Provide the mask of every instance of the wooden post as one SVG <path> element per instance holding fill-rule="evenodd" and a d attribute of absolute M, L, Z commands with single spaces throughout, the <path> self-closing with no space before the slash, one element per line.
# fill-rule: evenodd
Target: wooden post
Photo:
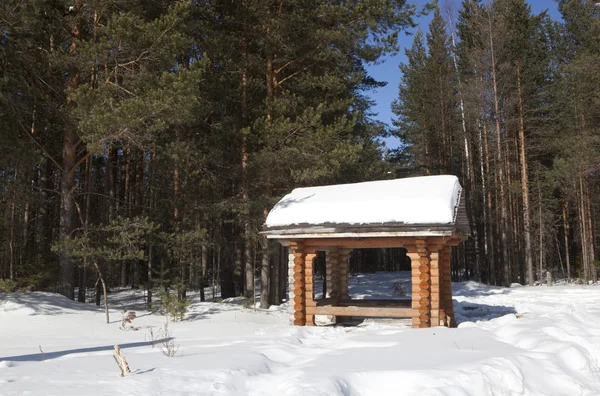
<path fill-rule="evenodd" d="M 440 263 L 439 246 L 432 245 L 434 246 L 429 246 L 430 254 L 430 265 L 431 277 L 430 281 L 431 287 L 431 327 L 444 326 L 444 320 L 441 314 L 441 306 L 440 283 Z"/>
<path fill-rule="evenodd" d="M 338 253 L 336 248 L 326 248 L 326 285 L 327 293 L 322 297 L 336 300 L 339 298 L 339 272 L 339 260 Z M 336 324 L 337 322 L 337 317 L 334 315 L 328 315 L 327 318 L 329 323 Z M 336 305 L 333 302 L 332 305 Z"/>
<path fill-rule="evenodd" d="M 314 261 L 317 255 L 315 249 L 309 253 L 305 252 L 305 261 L 304 259 L 305 268 L 304 272 L 305 278 L 305 286 L 304 303 L 304 307 L 315 307 L 316 303 L 314 300 L 314 284 L 313 269 Z M 305 314 L 305 325 L 312 326 L 316 326 L 314 315 Z"/>
<path fill-rule="evenodd" d="M 295 297 L 294 290 L 294 282 L 295 284 L 294 275 L 294 257 L 295 259 L 293 248 L 294 250 L 294 245 L 291 244 L 288 250 L 289 254 L 288 255 L 288 306 L 289 304 L 288 310 L 290 314 L 290 324 L 294 325 L 294 303 L 295 305 L 294 298 Z"/>
<path fill-rule="evenodd" d="M 294 296 L 293 302 L 294 308 L 294 319 L 293 324 L 296 325 L 301 326 L 305 325 L 306 315 L 305 296 L 305 277 L 304 273 L 305 267 L 305 254 L 303 250 L 303 242 L 291 242 L 290 247 L 293 252 L 294 258 L 293 276 Z"/>
<path fill-rule="evenodd" d="M 322 297 L 326 298 L 330 298 L 335 297 L 339 295 L 339 276 L 338 253 L 335 248 L 331 248 L 326 250 L 326 284 L 327 293 Z"/>
<path fill-rule="evenodd" d="M 444 326 L 448 327 L 449 325 L 446 312 L 448 301 L 446 290 L 447 286 L 444 280 L 445 274 L 446 261 L 445 250 L 446 246 L 442 246 L 439 251 L 438 257 L 439 273 L 439 298 L 440 302 L 439 309 L 439 316 L 440 326 Z M 451 296 L 450 301 L 451 303 Z"/>
<path fill-rule="evenodd" d="M 419 265 L 418 269 L 413 272 L 413 282 L 418 281 L 418 293 L 415 293 L 415 289 L 413 286 L 413 301 L 418 300 L 418 322 L 413 316 L 413 327 L 418 324 L 418 327 L 422 328 L 431 327 L 431 278 L 430 253 L 427 248 L 427 244 L 425 240 L 416 240 L 417 253 L 419 257 L 418 261 Z"/>
<path fill-rule="evenodd" d="M 451 246 L 444 246 L 442 250 L 442 283 L 443 287 L 442 292 L 443 297 L 444 305 L 445 322 L 447 326 L 452 327 L 456 327 L 456 323 L 454 317 L 452 296 L 451 281 Z"/>
<path fill-rule="evenodd" d="M 419 304 L 420 298 L 420 270 L 419 272 L 420 265 L 419 261 L 421 256 L 416 252 L 416 247 L 407 247 L 408 251 L 407 255 L 411 260 L 411 308 L 413 309 L 412 320 L 412 328 L 418 328 L 420 323 L 418 310 L 420 306 Z"/>
<path fill-rule="evenodd" d="M 338 248 L 338 257 L 339 291 L 339 295 L 340 299 L 349 299 L 348 281 L 349 263 L 348 261 L 350 252 L 352 251 L 352 249 L 344 248 Z"/>

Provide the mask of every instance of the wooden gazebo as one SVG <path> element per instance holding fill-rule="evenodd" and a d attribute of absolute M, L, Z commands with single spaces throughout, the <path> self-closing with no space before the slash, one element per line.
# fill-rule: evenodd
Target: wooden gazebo
<path fill-rule="evenodd" d="M 450 273 L 451 247 L 459 244 L 469 231 L 461 185 L 455 176 L 442 175 L 296 189 L 286 196 L 272 209 L 267 218 L 263 233 L 290 248 L 289 263 L 289 298 L 293 325 L 315 325 L 315 315 L 366 317 L 412 318 L 412 327 L 455 326 L 453 310 Z M 393 301 L 351 300 L 348 291 L 348 261 L 351 250 L 359 248 L 385 248 L 404 247 L 411 260 L 412 301 Z M 326 251 L 326 293 L 321 300 L 315 300 L 313 266 L 318 251 Z"/>

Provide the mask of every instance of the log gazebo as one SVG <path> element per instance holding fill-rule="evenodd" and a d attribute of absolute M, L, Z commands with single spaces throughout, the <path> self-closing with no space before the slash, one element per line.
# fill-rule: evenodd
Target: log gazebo
<path fill-rule="evenodd" d="M 456 176 L 440 175 L 296 189 L 279 201 L 268 215 L 263 232 L 270 239 L 275 239 L 290 248 L 288 274 L 291 321 L 295 326 L 316 325 L 315 316 L 412 318 L 412 327 L 455 326 L 450 273 L 451 247 L 459 244 L 469 231 L 462 189 Z M 404 247 L 411 260 L 412 301 L 351 300 L 348 291 L 348 262 L 351 251 L 358 248 L 387 248 Z M 326 293 L 321 300 L 315 300 L 313 263 L 319 251 L 326 251 Z"/>

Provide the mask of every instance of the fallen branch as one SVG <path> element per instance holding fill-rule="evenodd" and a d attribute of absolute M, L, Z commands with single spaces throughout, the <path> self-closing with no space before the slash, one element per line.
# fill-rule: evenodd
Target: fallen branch
<path fill-rule="evenodd" d="M 120 370 L 121 370 L 120 377 L 124 377 L 126 375 L 131 373 L 127 362 L 118 345 L 114 345 L 115 352 L 114 350 L 113 355 L 113 357 L 118 365 Z"/>

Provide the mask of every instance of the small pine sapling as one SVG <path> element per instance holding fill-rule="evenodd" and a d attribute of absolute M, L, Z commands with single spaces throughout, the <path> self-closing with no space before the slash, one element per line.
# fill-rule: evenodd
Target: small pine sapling
<path fill-rule="evenodd" d="M 173 338 L 172 333 L 169 329 L 169 323 L 168 318 L 163 327 L 162 327 L 156 332 L 151 328 L 147 329 L 149 330 L 150 344 L 153 349 L 157 345 L 159 349 L 166 357 L 175 357 L 179 349 L 179 345 L 175 343 Z"/>
<path fill-rule="evenodd" d="M 161 314 L 170 316 L 172 320 L 177 321 L 182 320 L 190 303 L 187 298 L 179 298 L 177 294 L 166 291 L 161 291 L 156 292 L 156 295 L 160 301 L 160 306 L 159 310 Z"/>

